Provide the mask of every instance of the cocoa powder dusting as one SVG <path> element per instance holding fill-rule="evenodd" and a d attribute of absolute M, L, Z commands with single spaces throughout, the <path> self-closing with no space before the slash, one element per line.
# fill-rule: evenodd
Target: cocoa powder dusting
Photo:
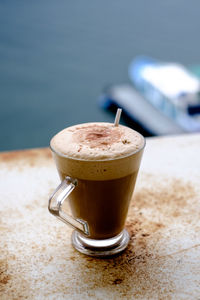
<path fill-rule="evenodd" d="M 8 152 L 2 152 L 0 156 L 0 163 L 5 163 L 7 168 L 12 168 L 23 163 L 31 167 L 37 166 L 38 162 L 40 162 L 40 164 L 47 163 L 51 163 L 52 157 L 50 149 L 46 148 L 41 148 L 39 149 L 23 150 L 19 150 Z"/>
<path fill-rule="evenodd" d="M 86 144 L 90 146 L 90 148 L 94 148 L 108 146 L 116 142 L 120 139 L 121 135 L 120 130 L 119 132 L 118 128 L 113 127 L 109 128 L 105 126 L 101 126 L 95 125 L 97 126 L 89 126 L 82 128 L 76 128 L 80 130 L 75 132 L 74 131 L 73 137 L 74 141 L 78 142 L 76 143 Z"/>
<path fill-rule="evenodd" d="M 5 259 L 1 259 L 0 262 L 0 292 L 4 290 L 5 285 L 8 283 L 11 278 L 11 276 L 7 273 L 8 263 L 7 265 L 7 260 Z"/>
<path fill-rule="evenodd" d="M 186 182 L 178 178 L 158 178 L 160 179 L 153 178 L 149 175 L 148 183 L 145 179 L 146 184 L 140 188 L 140 190 L 135 193 L 131 206 L 138 210 L 142 213 L 143 209 L 153 209 L 154 213 L 157 212 L 162 215 L 164 220 L 172 217 L 176 217 L 180 216 L 187 215 L 187 211 L 185 209 L 189 201 L 195 197 L 195 192 L 194 187 L 191 182 L 186 181 Z"/>

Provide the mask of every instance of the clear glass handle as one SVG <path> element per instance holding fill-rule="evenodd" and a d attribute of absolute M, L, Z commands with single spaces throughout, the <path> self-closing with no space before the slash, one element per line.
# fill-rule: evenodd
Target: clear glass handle
<path fill-rule="evenodd" d="M 87 222 L 81 219 L 76 218 L 76 219 L 69 215 L 65 212 L 62 209 L 62 205 L 67 198 L 69 194 L 73 191 L 77 184 L 77 180 L 67 176 L 61 183 L 57 188 L 49 199 L 49 201 L 48 208 L 51 214 L 52 214 L 65 223 L 71 226 L 75 229 L 84 234 L 89 235 L 89 230 Z"/>

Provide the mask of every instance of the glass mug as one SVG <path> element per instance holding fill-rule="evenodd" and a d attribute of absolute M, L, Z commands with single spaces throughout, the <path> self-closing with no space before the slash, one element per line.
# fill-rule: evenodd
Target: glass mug
<path fill-rule="evenodd" d="M 124 228 L 129 206 L 133 192 L 145 144 L 145 140 L 141 135 L 142 141 L 141 146 L 138 150 L 123 157 L 117 158 L 97 160 L 90 160 L 68 157 L 68 156 L 58 152 L 50 145 L 54 160 L 60 177 L 62 181 L 50 198 L 48 208 L 52 214 L 65 223 L 71 226 L 75 229 L 72 234 L 72 245 L 80 252 L 89 255 L 99 257 L 104 257 L 116 254 L 124 250 L 127 246 L 130 238 L 126 229 Z M 64 211 L 63 207 L 64 201 L 69 201 L 72 216 Z"/>

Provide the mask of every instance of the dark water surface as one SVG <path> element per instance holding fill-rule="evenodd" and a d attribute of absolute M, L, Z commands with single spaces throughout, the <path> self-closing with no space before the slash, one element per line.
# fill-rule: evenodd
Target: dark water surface
<path fill-rule="evenodd" d="M 130 0 L 119 1 L 115 0 L 97 0 L 57 1 L 49 0 L 41 1 L 37 0 L 33 1 L 22 0 L 12 1 L 0 0 L 0 142 L 0 150 L 7 150 L 47 146 L 50 138 L 59 130 L 72 124 L 90 121 L 113 121 L 113 115 L 98 108 L 97 99 L 103 87 L 110 83 L 119 83 L 128 81 L 127 67 L 132 58 L 139 54 L 146 54 L 160 59 L 178 61 L 184 64 L 195 64 L 200 62 L 200 41 L 199 37 L 200 19 L 200 1 L 196 0 L 191 1 L 175 0 L 162 1 Z"/>

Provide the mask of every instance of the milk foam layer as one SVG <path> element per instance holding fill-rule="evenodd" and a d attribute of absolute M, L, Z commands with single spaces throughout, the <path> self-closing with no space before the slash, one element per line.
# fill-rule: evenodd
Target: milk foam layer
<path fill-rule="evenodd" d="M 96 160 L 103 160 L 121 158 L 135 152 L 144 146 L 144 138 L 137 132 L 127 127 L 120 125 L 115 127 L 114 124 L 108 123 L 98 122 L 100 123 L 86 123 L 69 127 L 61 131 L 56 135 L 55 135 L 51 141 L 51 146 L 54 151 L 61 154 L 71 158 L 78 159 L 93 161 Z"/>

